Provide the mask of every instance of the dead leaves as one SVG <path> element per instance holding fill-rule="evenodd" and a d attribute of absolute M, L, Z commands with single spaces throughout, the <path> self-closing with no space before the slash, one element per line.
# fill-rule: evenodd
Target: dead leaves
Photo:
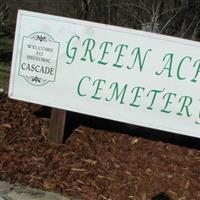
<path fill-rule="evenodd" d="M 139 141 L 139 139 L 138 138 L 134 138 L 131 140 L 131 144 L 133 144 L 133 145 L 138 143 Z"/>
<path fill-rule="evenodd" d="M 81 159 L 82 161 L 91 165 L 96 165 L 97 163 L 97 161 L 90 159 Z"/>
<path fill-rule="evenodd" d="M 51 178 L 49 179 L 44 180 L 43 185 L 43 187 L 45 190 L 52 191 L 56 189 L 58 183 L 55 179 Z"/>
<path fill-rule="evenodd" d="M 0 152 L 7 152 L 14 151 L 14 147 L 11 145 L 1 144 L 0 147 Z"/>
<path fill-rule="evenodd" d="M 11 129 L 12 128 L 11 124 L 7 123 L 2 124 L 0 125 L 1 127 Z"/>

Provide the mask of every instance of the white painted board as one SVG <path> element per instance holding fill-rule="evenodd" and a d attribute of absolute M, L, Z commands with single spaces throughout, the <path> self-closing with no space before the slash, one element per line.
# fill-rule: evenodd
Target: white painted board
<path fill-rule="evenodd" d="M 17 20 L 12 63 L 9 92 L 10 98 L 49 106 L 129 123 L 197 137 L 200 137 L 200 44 L 197 42 L 151 33 L 85 21 L 19 10 Z"/>

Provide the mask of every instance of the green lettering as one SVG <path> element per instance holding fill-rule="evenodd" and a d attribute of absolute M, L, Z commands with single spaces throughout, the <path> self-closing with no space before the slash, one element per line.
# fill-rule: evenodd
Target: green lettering
<path fill-rule="evenodd" d="M 172 104 L 171 98 L 174 97 L 176 97 L 176 94 L 174 93 L 166 93 L 163 97 L 164 100 L 166 98 L 167 99 L 164 107 L 161 111 L 162 112 L 167 113 L 171 113 L 171 111 L 167 110 L 169 105 Z"/>
<path fill-rule="evenodd" d="M 194 63 L 193 67 L 196 67 L 194 66 L 198 65 L 195 76 L 191 81 L 193 82 L 197 82 L 197 80 L 196 79 L 200 72 L 200 60 L 198 60 Z"/>
<path fill-rule="evenodd" d="M 161 90 L 153 90 L 149 91 L 148 95 L 147 93 L 147 98 L 151 93 L 152 95 L 152 99 L 150 104 L 147 108 L 147 109 L 152 110 L 153 108 L 154 103 L 157 96 L 157 94 L 158 94 L 164 91 L 165 89 Z"/>
<path fill-rule="evenodd" d="M 91 77 L 87 76 L 85 76 L 79 81 L 77 89 L 77 92 L 79 96 L 83 96 L 81 97 L 88 95 L 85 93 L 86 94 L 81 93 L 81 85 L 84 80 L 88 80 L 90 83 Z"/>
<path fill-rule="evenodd" d="M 163 69 L 159 72 L 155 72 L 156 75 L 160 75 L 165 71 L 163 70 L 168 70 L 168 77 L 172 77 L 172 70 L 171 72 L 172 69 L 173 55 L 172 53 L 169 53 L 165 55 L 163 59 L 164 62 L 167 58 L 167 61 Z"/>
<path fill-rule="evenodd" d="M 105 84 L 106 82 L 106 80 L 98 79 L 96 79 L 93 84 L 93 86 L 97 85 L 96 86 L 95 94 L 90 98 L 93 98 L 99 100 L 103 97 L 97 96 L 98 95 L 101 90 L 102 92 L 102 84 Z"/>
<path fill-rule="evenodd" d="M 89 57 L 90 62 L 94 62 L 94 60 L 96 59 L 92 58 L 92 53 L 91 52 L 95 46 L 95 40 L 93 39 L 88 39 L 84 40 L 84 41 L 82 45 L 83 46 L 85 46 L 86 43 L 86 48 L 84 56 L 80 59 L 83 61 L 84 61 L 88 60 L 86 58 L 87 55 L 89 55 Z"/>
<path fill-rule="evenodd" d="M 71 46 L 72 40 L 76 38 L 78 41 L 80 37 L 75 35 L 76 36 L 72 36 L 67 45 L 66 50 L 66 54 L 67 58 L 70 58 L 70 60 L 65 62 L 68 64 L 71 64 L 73 62 L 76 55 L 77 49 L 77 47 L 72 47 L 71 49 Z"/>
<path fill-rule="evenodd" d="M 189 59 L 190 63 L 192 59 L 192 58 L 188 56 L 186 56 L 180 61 L 177 71 L 177 76 L 179 80 L 183 80 L 187 78 L 185 77 L 181 77 L 180 74 L 180 70 L 183 63 L 186 59 Z"/>
<path fill-rule="evenodd" d="M 128 49 L 128 45 L 120 44 L 115 48 L 115 52 L 118 51 L 119 48 L 118 58 L 117 56 L 117 60 L 114 65 L 113 63 L 113 66 L 120 68 L 124 65 L 122 64 L 120 64 L 118 63 L 121 57 L 124 57 L 124 54 L 122 52 L 125 47 L 126 51 Z"/>
<path fill-rule="evenodd" d="M 108 98 L 106 98 L 106 101 L 111 101 L 115 95 L 115 100 L 117 101 L 121 96 L 120 103 L 120 104 L 124 104 L 124 102 L 123 102 L 127 87 L 127 85 L 126 83 L 120 92 L 119 91 L 118 83 L 116 82 L 115 82 L 111 84 L 109 88 L 112 89 L 110 88 L 114 87 L 112 95 L 110 99 Z"/>
<path fill-rule="evenodd" d="M 192 98 L 188 96 L 183 96 L 179 99 L 179 103 L 183 100 L 182 106 L 180 110 L 181 111 L 176 114 L 182 116 L 183 115 L 183 111 L 185 110 L 187 117 L 193 116 L 192 115 L 191 113 L 190 115 L 189 108 L 189 107 L 192 103 Z"/>
<path fill-rule="evenodd" d="M 131 104 L 128 105 L 135 107 L 139 107 L 140 105 L 141 104 L 137 104 L 136 101 L 141 97 L 140 92 L 140 91 L 144 91 L 146 89 L 142 87 L 134 87 L 131 92 L 131 93 L 135 92 L 135 95 L 133 100 Z"/>
<path fill-rule="evenodd" d="M 135 66 L 137 59 L 138 61 L 140 72 L 142 72 L 146 58 L 146 57 L 148 53 L 148 52 L 152 51 L 152 49 L 148 49 L 145 54 L 142 60 L 141 57 L 141 52 L 139 47 L 138 47 L 134 49 L 131 54 L 132 56 L 135 52 L 135 57 L 133 58 L 135 58 L 132 66 L 131 67 L 127 66 L 128 69 L 131 69 Z"/>
<path fill-rule="evenodd" d="M 106 54 L 109 54 L 108 48 L 109 46 L 112 47 L 113 43 L 111 42 L 106 42 L 108 41 L 104 42 L 103 42 L 100 47 L 100 49 L 103 48 L 103 53 L 101 59 L 97 62 L 100 64 L 105 65 L 109 62 L 105 62 L 104 59 Z"/>
<path fill-rule="evenodd" d="M 200 125 L 200 122 L 196 121 L 195 120 L 195 124 Z M 200 120 L 200 111 L 198 117 Z"/>

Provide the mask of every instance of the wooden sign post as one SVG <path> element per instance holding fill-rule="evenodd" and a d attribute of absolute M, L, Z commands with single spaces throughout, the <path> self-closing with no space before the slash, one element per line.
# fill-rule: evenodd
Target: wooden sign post
<path fill-rule="evenodd" d="M 47 137 L 49 142 L 52 143 L 57 143 L 61 144 L 63 142 L 63 138 L 65 129 L 66 111 L 64 110 L 59 109 L 55 108 L 52 108 L 51 111 L 50 125 L 49 132 Z"/>
<path fill-rule="evenodd" d="M 124 28 L 55 16 L 19 10 L 16 29 L 9 92 L 10 98 L 46 105 L 60 110 L 52 109 L 49 141 L 62 142 L 66 110 L 72 111 L 142 126 L 196 137 L 200 137 L 200 95 L 199 91 L 200 85 L 200 58 L 199 54 L 200 44 L 197 42 L 151 33 Z"/>

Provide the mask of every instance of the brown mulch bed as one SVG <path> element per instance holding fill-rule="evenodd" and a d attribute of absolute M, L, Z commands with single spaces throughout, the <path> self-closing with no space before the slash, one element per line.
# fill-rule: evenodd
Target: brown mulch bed
<path fill-rule="evenodd" d="M 160 194 L 155 200 L 166 200 L 170 198 L 172 200 L 200 200 L 200 151 L 166 143 L 144 139 L 114 132 L 93 129 L 89 127 L 81 126 L 76 129 L 64 145 L 49 144 L 46 137 L 49 125 L 49 118 L 38 118 L 32 114 L 39 108 L 39 106 L 18 101 L 11 100 L 4 96 L 0 101 L 0 179 L 29 186 L 46 190 L 58 192 L 85 200 L 149 200 Z"/>

